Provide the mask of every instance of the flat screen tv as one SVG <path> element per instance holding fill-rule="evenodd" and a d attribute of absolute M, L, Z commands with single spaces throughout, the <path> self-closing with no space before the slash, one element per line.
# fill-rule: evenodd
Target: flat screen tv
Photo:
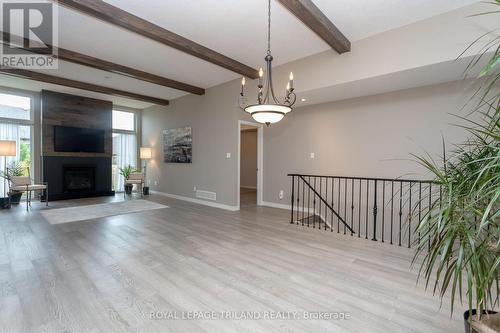
<path fill-rule="evenodd" d="M 80 128 L 74 127 L 54 126 L 54 150 L 57 152 L 75 152 L 98 153 L 104 153 L 105 139 L 105 130 L 101 129 Z"/>

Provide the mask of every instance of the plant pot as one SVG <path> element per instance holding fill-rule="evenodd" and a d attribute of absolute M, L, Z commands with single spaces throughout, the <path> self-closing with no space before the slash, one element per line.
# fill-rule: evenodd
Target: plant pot
<path fill-rule="evenodd" d="M 0 209 L 9 209 L 10 207 L 10 201 L 8 197 L 3 197 L 5 198 L 0 198 Z"/>
<path fill-rule="evenodd" d="M 473 328 L 471 328 L 469 320 L 470 316 L 470 313 L 468 309 L 464 314 L 464 319 L 465 333 L 481 333 L 483 332 L 479 332 Z M 483 315 L 490 314 L 495 314 L 498 312 L 493 311 L 489 311 L 483 310 Z M 476 309 L 472 309 L 472 316 L 474 316 L 477 314 L 477 310 Z"/>
<path fill-rule="evenodd" d="M 147 186 L 143 187 L 143 195 L 149 195 L 149 188 L 150 187 Z"/>
<path fill-rule="evenodd" d="M 124 184 L 124 189 L 126 194 L 129 195 L 133 194 L 132 193 L 133 185 L 131 184 L 126 184 L 125 186 Z"/>
<path fill-rule="evenodd" d="M 21 200 L 22 194 L 22 192 L 16 192 L 18 191 L 9 193 L 10 199 L 10 203 L 13 204 L 19 204 Z"/>

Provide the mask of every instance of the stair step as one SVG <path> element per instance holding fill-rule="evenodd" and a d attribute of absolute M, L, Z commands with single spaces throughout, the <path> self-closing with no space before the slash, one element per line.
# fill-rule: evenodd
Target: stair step
<path fill-rule="evenodd" d="M 311 226 L 313 225 L 317 225 L 321 224 L 321 227 L 324 228 L 325 224 L 325 222 L 323 218 L 320 216 L 315 214 L 297 220 L 295 223 L 302 225 L 307 225 Z M 330 227 L 327 223 L 326 226 L 328 230 Z"/>

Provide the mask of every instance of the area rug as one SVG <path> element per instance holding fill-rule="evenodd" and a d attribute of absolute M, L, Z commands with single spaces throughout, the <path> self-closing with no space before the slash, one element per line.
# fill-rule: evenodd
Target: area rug
<path fill-rule="evenodd" d="M 159 209 L 168 208 L 168 206 L 145 200 L 129 200 L 110 203 L 91 205 L 54 209 L 45 210 L 41 212 L 42 216 L 51 224 L 59 224 L 80 221 L 88 220 L 105 217 L 152 210 Z"/>

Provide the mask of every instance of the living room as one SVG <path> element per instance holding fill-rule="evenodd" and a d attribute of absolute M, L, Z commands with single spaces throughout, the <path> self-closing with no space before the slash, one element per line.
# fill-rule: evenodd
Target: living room
<path fill-rule="evenodd" d="M 0 76 L 0 310 L 2 329 L 8 332 L 124 332 L 225 332 L 321 331 L 344 332 L 458 332 L 498 332 L 499 225 L 498 212 L 499 36 L 498 1 L 482 2 L 469 0 L 373 1 L 281 0 L 203 1 L 60 0 L 2 1 L 2 38 Z"/>

